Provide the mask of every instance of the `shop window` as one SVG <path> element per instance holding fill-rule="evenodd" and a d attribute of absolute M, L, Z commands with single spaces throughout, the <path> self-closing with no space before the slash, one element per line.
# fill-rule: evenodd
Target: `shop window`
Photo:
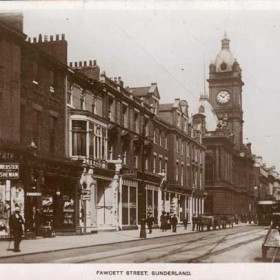
<path fill-rule="evenodd" d="M 129 203 L 130 213 L 130 225 L 136 225 L 136 188 L 134 187 L 130 187 L 130 199 Z"/>
<path fill-rule="evenodd" d="M 147 206 L 148 212 L 151 212 L 153 216 L 153 192 L 152 190 L 148 190 L 147 193 Z"/>
<path fill-rule="evenodd" d="M 154 207 L 154 223 L 157 224 L 158 224 L 158 192 L 156 191 L 154 191 L 154 205 L 153 203 Z"/>
<path fill-rule="evenodd" d="M 122 189 L 122 224 L 124 225 L 128 225 L 128 186 L 124 186 L 123 184 Z"/>
<path fill-rule="evenodd" d="M 73 120 L 72 123 L 72 155 L 75 156 L 86 156 L 86 121 L 81 121 Z"/>

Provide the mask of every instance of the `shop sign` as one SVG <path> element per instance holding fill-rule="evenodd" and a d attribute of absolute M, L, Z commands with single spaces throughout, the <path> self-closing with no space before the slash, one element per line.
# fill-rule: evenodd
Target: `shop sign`
<path fill-rule="evenodd" d="M 7 163 L 3 164 L 4 163 L 0 164 L 0 179 L 10 180 L 13 179 L 19 179 L 19 163 Z"/>
<path fill-rule="evenodd" d="M 26 196 L 35 196 L 36 197 L 41 196 L 41 192 L 28 192 L 27 191 Z"/>

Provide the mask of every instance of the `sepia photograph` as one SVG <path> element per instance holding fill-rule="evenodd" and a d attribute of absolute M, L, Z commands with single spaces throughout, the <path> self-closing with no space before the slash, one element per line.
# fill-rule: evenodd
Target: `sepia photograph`
<path fill-rule="evenodd" d="M 263 271 L 267 264 L 275 263 L 271 270 L 277 269 L 280 261 L 280 151 L 279 109 L 280 99 L 279 85 L 280 5 L 271 1 L 245 1 L 244 6 L 238 1 L 141 1 L 55 1 L 0 1 L 0 264 L 47 264 L 50 271 L 56 268 L 51 264 L 68 264 L 56 267 L 58 273 L 74 270 L 73 279 L 78 277 L 78 267 L 69 264 L 80 264 L 91 272 L 87 279 L 149 279 L 217 279 L 217 274 L 203 276 L 203 269 L 221 268 L 214 273 L 224 273 L 224 264 L 234 273 L 234 266 L 249 273 L 260 270 L 260 274 L 251 279 L 265 279 Z M 0 265 L 0 273 L 5 273 L 7 266 Z"/>

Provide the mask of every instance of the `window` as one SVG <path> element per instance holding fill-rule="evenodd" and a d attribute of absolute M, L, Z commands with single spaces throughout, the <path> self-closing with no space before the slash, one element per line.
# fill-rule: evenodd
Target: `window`
<path fill-rule="evenodd" d="M 96 100 L 94 96 L 92 99 L 91 110 L 93 114 L 96 114 Z"/>
<path fill-rule="evenodd" d="M 181 186 L 185 185 L 184 184 L 184 166 L 182 163 L 181 168 Z"/>
<path fill-rule="evenodd" d="M 176 177 L 175 180 L 178 181 L 179 181 L 179 164 L 180 163 L 176 162 L 176 175 L 175 173 Z"/>
<path fill-rule="evenodd" d="M 182 114 L 178 113 L 177 118 L 177 127 L 181 128 L 181 115 Z"/>
<path fill-rule="evenodd" d="M 185 151 L 185 142 L 182 141 L 181 154 L 184 155 Z"/>
<path fill-rule="evenodd" d="M 35 60 L 33 60 L 32 64 L 33 80 L 33 84 L 38 85 L 38 62 Z"/>
<path fill-rule="evenodd" d="M 34 110 L 34 114 L 35 114 L 33 121 L 33 140 L 37 147 L 39 148 L 40 144 L 39 141 L 40 143 L 40 135 L 41 119 L 41 112 L 36 110 Z"/>
<path fill-rule="evenodd" d="M 83 93 L 80 98 L 80 108 L 81 110 L 85 110 L 85 97 Z"/>
<path fill-rule="evenodd" d="M 213 181 L 214 179 L 214 161 L 212 157 L 210 156 L 206 156 L 205 159 L 205 180 L 209 181 Z"/>
<path fill-rule="evenodd" d="M 53 71 L 51 71 L 49 72 L 50 82 L 50 92 L 52 95 L 53 96 L 54 96 L 55 90 L 55 76 Z"/>
<path fill-rule="evenodd" d="M 168 149 L 168 137 L 166 133 L 165 138 L 165 149 Z"/>
<path fill-rule="evenodd" d="M 26 109 L 25 105 L 21 104 L 20 107 L 20 139 L 22 143 L 24 140 L 24 135 L 26 120 Z"/>
<path fill-rule="evenodd" d="M 163 165 L 162 158 L 160 155 L 159 160 L 159 172 L 162 172 L 163 170 Z"/>
<path fill-rule="evenodd" d="M 186 118 L 184 118 L 184 128 L 183 128 L 186 133 L 188 129 L 188 122 Z"/>
<path fill-rule="evenodd" d="M 125 128 L 128 128 L 128 107 L 124 104 L 122 104 L 122 123 Z"/>
<path fill-rule="evenodd" d="M 165 163 L 164 168 L 165 173 L 167 173 L 168 161 L 168 159 L 165 159 Z"/>
<path fill-rule="evenodd" d="M 73 101 L 72 98 L 73 100 L 72 91 L 72 85 L 68 79 L 67 81 L 67 103 L 68 105 L 72 105 Z"/>
<path fill-rule="evenodd" d="M 87 132 L 86 125 L 87 125 L 86 121 L 82 121 L 74 120 L 72 122 L 72 155 L 75 156 L 86 156 L 86 130 Z M 93 152 L 93 146 L 92 148 L 92 154 Z"/>
<path fill-rule="evenodd" d="M 50 151 L 51 153 L 55 153 L 56 148 L 55 146 L 55 142 L 56 138 L 55 140 L 56 131 L 57 119 L 55 117 L 51 116 L 50 117 L 50 128 L 49 135 L 50 139 L 49 141 L 50 147 Z"/>
<path fill-rule="evenodd" d="M 134 112 L 134 129 L 136 133 L 140 133 L 140 126 L 139 117 L 139 113 L 135 111 Z"/>
<path fill-rule="evenodd" d="M 123 160 L 123 164 L 126 165 L 127 163 L 127 153 L 126 146 L 124 143 L 122 146 L 122 152 Z"/>
<path fill-rule="evenodd" d="M 148 158 L 145 158 L 145 169 L 148 170 Z"/>
<path fill-rule="evenodd" d="M 115 121 L 115 99 L 113 98 L 109 98 L 109 120 L 111 121 Z"/>
<path fill-rule="evenodd" d="M 179 153 L 179 139 L 180 138 L 176 137 L 176 152 Z"/>
<path fill-rule="evenodd" d="M 147 118 L 145 118 L 144 122 L 145 120 L 145 136 L 149 136 L 149 124 L 148 126 L 149 122 Z"/>
<path fill-rule="evenodd" d="M 108 158 L 109 160 L 113 160 L 113 151 L 114 147 L 113 143 L 108 143 Z"/>
<path fill-rule="evenodd" d="M 156 130 L 154 128 L 153 135 L 153 142 L 156 143 Z"/>
<path fill-rule="evenodd" d="M 153 158 L 153 172 L 156 173 L 156 155 L 154 155 Z"/>

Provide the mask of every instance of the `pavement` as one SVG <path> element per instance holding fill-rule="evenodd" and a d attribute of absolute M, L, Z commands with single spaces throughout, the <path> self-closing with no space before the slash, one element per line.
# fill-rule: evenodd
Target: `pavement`
<path fill-rule="evenodd" d="M 0 241 L 0 259 L 3 258 L 14 256 L 26 255 L 39 253 L 59 251 L 62 250 L 68 250 L 78 248 L 95 246 L 102 245 L 140 240 L 140 229 L 134 230 L 107 232 L 101 232 L 94 234 L 83 235 L 61 236 L 57 236 L 53 238 L 44 238 L 38 237 L 35 239 L 23 240 L 20 246 L 22 251 L 18 252 L 13 252 L 13 242 L 5 241 Z M 179 225 L 175 234 L 170 230 L 163 232 L 159 229 L 153 229 L 153 233 L 149 234 L 147 229 L 147 239 L 159 238 L 169 236 L 173 236 L 185 234 L 196 233 L 196 231 L 192 231 L 191 225 L 189 225 L 186 231 L 183 226 Z M 240 224 L 233 226 L 244 226 L 248 224 Z"/>

